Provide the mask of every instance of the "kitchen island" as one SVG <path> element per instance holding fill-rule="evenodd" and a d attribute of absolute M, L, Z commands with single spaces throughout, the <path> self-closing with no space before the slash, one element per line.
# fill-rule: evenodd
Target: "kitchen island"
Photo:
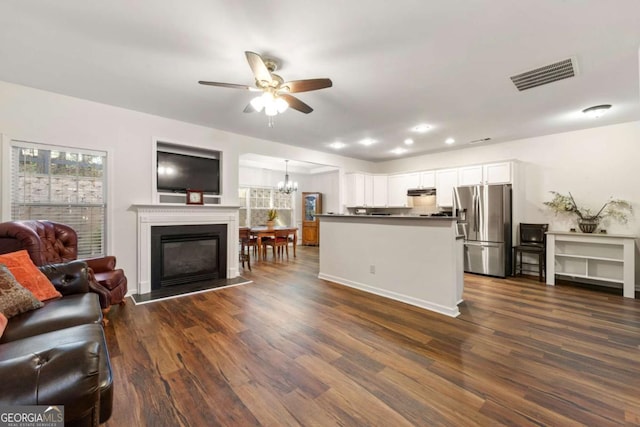
<path fill-rule="evenodd" d="M 454 317 L 459 315 L 458 304 L 462 301 L 463 281 L 463 238 L 457 234 L 456 217 L 425 217 L 405 215 L 378 216 L 372 215 L 341 215 L 325 214 L 320 216 L 320 243 L 319 278 L 359 289 Z"/>

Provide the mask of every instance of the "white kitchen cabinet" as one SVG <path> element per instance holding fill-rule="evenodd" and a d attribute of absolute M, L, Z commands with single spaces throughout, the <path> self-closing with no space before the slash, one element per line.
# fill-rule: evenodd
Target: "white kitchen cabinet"
<path fill-rule="evenodd" d="M 406 175 L 400 174 L 396 175 L 388 175 L 388 206 L 407 206 L 407 180 Z"/>
<path fill-rule="evenodd" d="M 490 184 L 497 184 L 512 183 L 512 171 L 511 162 L 501 162 L 499 163 L 495 163 L 462 167 L 458 169 L 458 185 L 464 186 L 465 185 Z"/>
<path fill-rule="evenodd" d="M 458 169 L 445 169 L 436 171 L 436 204 L 440 207 L 449 207 L 453 206 L 453 190 L 458 184 Z"/>
<path fill-rule="evenodd" d="M 346 200 L 346 206 L 363 206 L 365 202 L 365 179 L 364 174 L 356 173 L 352 173 L 348 174 L 345 174 Z"/>
<path fill-rule="evenodd" d="M 512 166 L 511 162 L 503 162 L 499 163 L 487 164 L 483 165 L 483 175 L 485 183 L 490 184 L 497 184 L 512 183 Z"/>
<path fill-rule="evenodd" d="M 374 206 L 374 195 L 373 176 L 364 174 L 366 175 L 363 175 L 364 179 L 364 206 Z"/>
<path fill-rule="evenodd" d="M 436 182 L 435 171 L 422 171 L 424 172 L 420 172 L 420 179 L 419 188 L 435 188 L 436 186 Z"/>
<path fill-rule="evenodd" d="M 415 172 L 417 173 L 412 173 L 404 174 L 404 180 L 406 188 L 406 189 L 410 189 L 420 188 L 420 173 Z"/>
<path fill-rule="evenodd" d="M 388 206 L 388 177 L 385 175 L 375 175 L 372 177 L 373 183 L 373 206 Z"/>
<path fill-rule="evenodd" d="M 387 176 L 376 176 L 360 173 L 350 173 L 345 175 L 346 197 L 346 206 L 351 207 L 359 206 L 363 207 L 368 206 L 385 206 L 387 203 Z M 376 191 L 376 185 L 378 188 Z"/>
<path fill-rule="evenodd" d="M 458 185 L 464 186 L 465 185 L 475 185 L 484 183 L 483 174 L 483 166 L 481 165 L 462 167 L 458 169 Z"/>

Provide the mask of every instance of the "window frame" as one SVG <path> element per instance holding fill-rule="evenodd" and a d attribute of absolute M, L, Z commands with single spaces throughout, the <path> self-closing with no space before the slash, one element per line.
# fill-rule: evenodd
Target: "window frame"
<path fill-rule="evenodd" d="M 20 169 L 14 156 L 15 150 L 26 149 L 33 149 L 55 151 L 85 155 L 98 156 L 102 158 L 101 193 L 102 202 L 92 203 L 85 203 L 78 201 L 70 203 L 58 202 L 49 198 L 47 202 L 40 204 L 44 207 L 51 205 L 55 211 L 56 206 L 63 205 L 77 207 L 100 208 L 99 212 L 102 216 L 100 253 L 92 251 L 96 246 L 90 240 L 86 245 L 90 253 L 81 251 L 83 247 L 79 247 L 79 257 L 93 257 L 102 256 L 111 252 L 109 245 L 111 241 L 110 210 L 113 205 L 109 189 L 111 185 L 111 165 L 112 153 L 108 150 L 97 150 L 75 147 L 71 145 L 61 145 L 33 142 L 15 138 L 9 138 L 3 135 L 2 142 L 2 154 L 0 158 L 0 163 L 7 172 L 2 177 L 4 184 L 0 189 L 3 202 L 6 207 L 1 214 L 4 220 L 12 220 L 15 201 L 13 196 L 15 180 Z M 48 171 L 49 177 L 56 175 Z M 75 178 L 79 179 L 80 175 L 76 173 Z M 80 164 L 80 160 L 75 163 Z"/>

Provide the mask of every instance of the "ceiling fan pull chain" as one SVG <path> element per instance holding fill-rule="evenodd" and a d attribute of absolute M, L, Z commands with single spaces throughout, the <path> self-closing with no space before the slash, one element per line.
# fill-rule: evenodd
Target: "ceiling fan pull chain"
<path fill-rule="evenodd" d="M 268 126 L 269 128 L 273 128 L 274 127 L 274 123 L 273 116 L 268 116 Z"/>

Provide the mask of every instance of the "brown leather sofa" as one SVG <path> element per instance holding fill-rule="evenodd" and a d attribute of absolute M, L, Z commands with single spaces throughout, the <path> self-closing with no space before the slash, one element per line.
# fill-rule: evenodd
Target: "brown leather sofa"
<path fill-rule="evenodd" d="M 0 254 L 26 249 L 35 265 L 39 266 L 76 260 L 78 256 L 78 243 L 76 231 L 64 224 L 45 220 L 25 220 L 0 223 Z M 127 279 L 122 269 L 116 269 L 116 259 L 113 255 L 97 258 L 83 259 L 89 267 L 90 286 L 91 290 L 100 296 L 100 304 L 105 314 L 109 311 L 111 305 L 124 303 L 127 290 Z"/>
<path fill-rule="evenodd" d="M 112 414 L 113 384 L 111 365 L 102 324 L 102 314 L 97 296 L 89 291 L 88 267 L 85 262 L 76 261 L 39 267 L 63 297 L 44 302 L 44 307 L 11 317 L 0 339 L 0 406 L 15 405 L 64 405 L 65 426 L 93 426 L 108 420 Z"/>

